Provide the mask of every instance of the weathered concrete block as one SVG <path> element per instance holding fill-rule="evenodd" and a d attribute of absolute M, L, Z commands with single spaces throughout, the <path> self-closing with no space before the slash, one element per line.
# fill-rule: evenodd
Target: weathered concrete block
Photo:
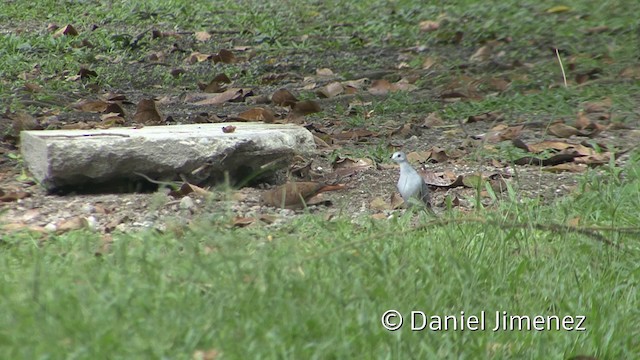
<path fill-rule="evenodd" d="M 113 128 L 101 130 L 59 130 L 27 131 L 21 132 L 21 150 L 26 165 L 36 179 L 50 190 L 67 186 L 138 178 L 137 172 L 153 178 L 175 178 L 179 173 L 192 182 L 200 184 L 221 179 L 225 171 L 238 180 L 264 173 L 268 165 L 284 166 L 293 155 L 309 153 L 316 149 L 312 134 L 303 127 L 289 124 L 268 124 L 248 122 L 159 126 L 149 126 L 138 129 L 130 128 Z M 224 133 L 221 127 L 231 125 L 237 127 L 233 133 Z"/>

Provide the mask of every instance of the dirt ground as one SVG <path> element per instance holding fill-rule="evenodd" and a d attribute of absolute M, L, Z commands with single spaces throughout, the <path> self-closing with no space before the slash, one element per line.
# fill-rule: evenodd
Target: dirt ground
<path fill-rule="evenodd" d="M 543 203 L 549 203 L 574 191 L 580 173 L 571 171 L 548 171 L 537 165 L 511 165 L 509 159 L 490 161 L 482 156 L 476 157 L 487 145 L 487 134 L 499 123 L 515 123 L 514 119 L 468 122 L 463 119 L 457 124 L 427 123 L 428 113 L 405 113 L 398 111 L 389 113 L 387 120 L 374 126 L 358 125 L 355 129 L 372 131 L 374 135 L 351 138 L 320 147 L 315 155 L 305 161 L 311 161 L 311 171 L 316 177 L 331 176 L 335 164 L 330 163 L 334 152 L 351 153 L 350 158 L 357 161 L 364 156 L 356 156 L 359 149 L 366 153 L 376 152 L 370 165 L 348 171 L 340 179 L 347 189 L 323 194 L 330 204 L 311 205 L 307 211 L 332 216 L 372 216 L 383 219 L 398 210 L 392 200 L 399 170 L 386 159 L 394 151 L 401 149 L 406 152 L 427 152 L 436 147 L 444 150 L 449 158 L 439 162 L 432 157 L 421 166 L 432 176 L 452 180 L 451 176 L 468 175 L 480 173 L 485 177 L 500 178 L 511 185 L 519 198 L 540 198 Z M 50 195 L 23 174 L 23 164 L 7 155 L 20 151 L 15 138 L 5 137 L 0 146 L 0 189 L 4 190 L 5 201 L 0 203 L 1 220 L 6 231 L 28 228 L 40 231 L 60 232 L 85 227 L 103 233 L 151 228 L 163 231 L 177 224 L 186 225 L 199 216 L 233 215 L 229 226 L 241 226 L 280 223 L 305 212 L 273 208 L 259 203 L 260 193 L 284 179 L 280 173 L 279 180 L 225 192 L 212 187 L 209 199 L 193 194 L 180 198 L 170 197 L 164 189 L 149 193 L 76 194 Z M 316 76 L 313 61 L 298 55 L 260 70 L 262 74 L 284 74 L 282 80 L 256 87 L 256 98 L 236 103 L 226 103 L 219 106 L 198 107 L 181 100 L 181 93 L 155 90 L 152 85 L 136 84 L 122 90 L 129 102 L 122 105 L 126 112 L 135 113 L 135 104 L 147 94 L 153 93 L 166 123 L 221 122 L 242 111 L 251 108 L 259 96 L 267 97 L 279 88 L 289 88 L 294 94 L 307 85 L 302 79 L 306 76 L 315 76 L 316 88 L 335 81 L 357 80 L 367 77 L 368 86 L 379 77 L 397 79 L 426 76 L 426 73 L 396 70 L 397 51 L 370 51 L 364 57 L 375 54 L 378 68 L 370 68 L 366 73 L 356 73 L 348 79 L 329 76 L 322 79 Z M 323 135 L 319 129 L 337 128 L 354 131 L 341 123 L 350 104 L 371 102 L 370 109 L 391 94 L 373 95 L 365 89 L 362 96 L 342 95 L 318 100 L 324 111 L 322 116 L 308 117 L 296 120 L 311 129 L 315 136 Z M 454 206 L 464 211 L 472 211 L 476 189 L 463 186 L 442 186 L 433 186 L 432 202 L 436 212 L 445 211 L 445 198 L 449 198 Z M 640 133 L 626 129 L 606 129 L 590 139 L 607 148 L 630 149 L 640 140 Z M 579 145 L 590 137 L 577 135 L 561 139 L 544 133 L 544 125 L 533 123 L 524 125 L 517 138 L 529 144 L 552 139 Z M 53 127 L 100 119 L 98 114 L 71 110 L 54 115 L 37 118 L 41 127 Z M 441 109 L 447 104 L 432 89 L 412 89 L 416 102 L 429 101 L 438 103 Z M 288 109 L 267 104 L 280 120 L 286 119 Z M 496 206 L 489 194 L 483 191 L 481 196 L 483 205 Z M 143 66 L 131 63 L 131 73 L 145 71 Z M 617 158 L 617 166 L 624 166 L 627 154 Z M 504 200 L 505 192 L 498 191 L 498 201 Z M 133 125 L 129 116 L 124 126 Z M 498 148 L 496 142 L 488 152 Z"/>

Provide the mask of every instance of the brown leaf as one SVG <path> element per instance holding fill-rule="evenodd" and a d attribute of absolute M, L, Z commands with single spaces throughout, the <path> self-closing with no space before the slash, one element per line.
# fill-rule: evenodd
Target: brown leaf
<path fill-rule="evenodd" d="M 26 90 L 33 93 L 37 93 L 41 92 L 43 88 L 39 85 L 34 83 L 30 83 L 28 82 L 24 84 L 25 91 Z"/>
<path fill-rule="evenodd" d="M 588 168 L 589 167 L 584 164 L 572 163 L 564 163 L 562 164 L 555 165 L 553 166 L 545 167 L 541 170 L 555 173 L 562 172 L 567 172 L 580 173 L 585 172 Z"/>
<path fill-rule="evenodd" d="M 67 232 L 72 230 L 76 230 L 88 227 L 87 220 L 81 216 L 77 216 L 70 219 L 64 220 L 57 225 L 56 233 L 62 233 Z"/>
<path fill-rule="evenodd" d="M 270 206 L 286 208 L 299 208 L 304 206 L 310 198 L 322 192 L 327 191 L 339 190 L 344 188 L 344 185 L 327 185 L 322 183 L 312 182 L 289 182 L 289 183 L 282 185 L 270 190 L 263 192 L 262 197 L 262 201 Z"/>
<path fill-rule="evenodd" d="M 375 197 L 377 198 L 372 199 L 369 204 L 370 209 L 379 211 L 392 209 L 392 207 L 384 198 L 380 197 Z"/>
<path fill-rule="evenodd" d="M 573 147 L 573 145 L 565 142 L 559 141 L 543 141 L 538 143 L 527 145 L 528 151 L 535 153 L 540 153 L 547 150 L 562 150 Z"/>
<path fill-rule="evenodd" d="M 289 107 L 293 107 L 298 100 L 293 94 L 286 89 L 280 89 L 275 91 L 272 95 L 271 99 L 274 104 L 278 106 Z"/>
<path fill-rule="evenodd" d="M 104 113 L 115 113 L 124 118 L 125 117 L 125 113 L 124 110 L 119 104 L 115 103 L 110 103 L 106 108 L 104 111 Z"/>
<path fill-rule="evenodd" d="M 243 101 L 245 97 L 249 96 L 253 94 L 252 90 L 248 88 L 231 88 L 222 93 L 217 94 L 213 96 L 200 100 L 193 102 L 194 105 L 218 105 L 227 102 L 236 102 Z"/>
<path fill-rule="evenodd" d="M 419 28 L 421 32 L 432 32 L 438 30 L 440 26 L 440 21 L 426 20 L 425 21 L 421 21 L 419 24 Z"/>
<path fill-rule="evenodd" d="M 579 154 L 576 153 L 572 154 L 558 154 L 551 157 L 547 159 L 542 159 L 534 157 L 528 156 L 516 160 L 513 162 L 517 165 L 522 165 L 551 166 L 565 163 L 569 162 L 573 162 L 575 158 L 583 156 Z"/>
<path fill-rule="evenodd" d="M 433 112 L 429 114 L 428 114 L 423 123 L 422 126 L 427 128 L 431 128 L 444 125 L 444 123 L 437 112 Z"/>
<path fill-rule="evenodd" d="M 346 140 L 357 141 L 362 138 L 374 136 L 374 133 L 369 130 L 365 129 L 356 129 L 354 130 L 342 131 L 338 133 L 331 134 L 332 138 L 336 140 Z"/>
<path fill-rule="evenodd" d="M 245 111 L 237 115 L 238 118 L 248 121 L 262 121 L 266 123 L 273 123 L 275 120 L 274 114 L 268 109 L 260 107 L 256 107 Z"/>
<path fill-rule="evenodd" d="M 409 162 L 414 164 L 419 163 L 426 163 L 431 157 L 432 153 L 429 149 L 429 151 L 409 152 L 406 156 Z"/>
<path fill-rule="evenodd" d="M 470 62 L 482 62 L 486 61 L 490 59 L 493 52 L 493 47 L 489 45 L 485 45 L 476 50 L 476 51 L 469 59 Z"/>
<path fill-rule="evenodd" d="M 387 80 L 385 79 L 379 79 L 373 81 L 368 91 L 373 95 L 379 96 L 380 95 L 385 95 L 390 92 L 392 91 L 396 91 L 397 89 L 394 85 Z"/>
<path fill-rule="evenodd" d="M 192 52 L 184 61 L 189 64 L 193 64 L 206 61 L 214 57 L 210 54 L 206 54 L 198 52 Z"/>
<path fill-rule="evenodd" d="M 319 68 L 321 69 L 316 69 L 316 75 L 326 77 L 333 76 L 334 74 L 332 70 L 328 68 Z"/>
<path fill-rule="evenodd" d="M 87 112 L 104 112 L 110 104 L 106 102 L 101 100 L 82 100 L 71 106 L 77 110 Z"/>
<path fill-rule="evenodd" d="M 598 154 L 594 153 L 589 155 L 579 157 L 574 160 L 577 163 L 591 165 L 603 165 L 609 163 L 611 157 L 611 153 L 602 153 Z"/>
<path fill-rule="evenodd" d="M 84 67 L 81 67 L 78 73 L 79 78 L 82 79 L 87 79 L 92 77 L 96 77 L 98 76 L 97 72 L 94 71 Z"/>
<path fill-rule="evenodd" d="M 321 88 L 316 91 L 316 94 L 321 98 L 331 98 L 336 96 L 344 92 L 345 90 L 343 86 L 340 82 L 332 82 Z"/>
<path fill-rule="evenodd" d="M 72 25 L 68 24 L 61 28 L 56 31 L 53 35 L 53 37 L 59 37 L 64 35 L 71 36 L 76 36 L 79 34 L 78 32 Z"/>
<path fill-rule="evenodd" d="M 547 133 L 561 138 L 568 138 L 575 135 L 581 135 L 581 132 L 577 129 L 571 126 L 567 125 L 560 121 L 557 121 L 551 124 L 547 130 Z"/>
<path fill-rule="evenodd" d="M 585 112 L 589 114 L 594 113 L 604 113 L 609 112 L 612 105 L 612 101 L 611 98 L 605 98 L 604 100 L 598 101 L 587 102 L 582 104 L 582 107 Z"/>
<path fill-rule="evenodd" d="M 485 84 L 487 85 L 489 89 L 496 91 L 502 92 L 508 89 L 511 83 L 510 81 L 500 78 L 491 78 L 487 80 L 485 80 Z"/>
<path fill-rule="evenodd" d="M 208 41 L 211 37 L 211 36 L 212 35 L 205 31 L 198 31 L 200 32 L 195 32 L 194 35 L 197 41 L 204 42 Z"/>
<path fill-rule="evenodd" d="M 125 124 L 125 119 L 117 113 L 106 113 L 100 116 L 101 122 L 99 128 L 108 128 L 116 126 L 120 126 Z"/>
<path fill-rule="evenodd" d="M 346 157 L 342 158 L 337 158 L 333 164 L 333 170 L 343 170 L 347 169 L 355 172 L 368 170 L 373 168 L 374 164 L 372 160 L 368 158 L 360 158 L 354 159 Z"/>
<path fill-rule="evenodd" d="M 222 128 L 223 133 L 231 133 L 235 132 L 236 128 L 236 127 L 232 125 L 228 125 L 223 127 Z"/>
<path fill-rule="evenodd" d="M 216 349 L 210 349 L 208 350 L 197 350 L 193 353 L 192 358 L 194 360 L 215 360 L 220 356 L 221 352 Z"/>
<path fill-rule="evenodd" d="M 230 50 L 225 49 L 221 49 L 218 53 L 218 54 L 212 56 L 212 60 L 216 63 L 221 62 L 227 64 L 231 64 L 237 62 L 237 60 L 234 55 Z"/>
<path fill-rule="evenodd" d="M 225 84 L 230 84 L 231 80 L 226 74 L 222 73 L 215 76 L 208 84 L 201 87 L 201 90 L 207 93 L 218 93 L 223 92 L 226 88 Z"/>
<path fill-rule="evenodd" d="M 495 121 L 499 121 L 504 119 L 504 115 L 499 112 L 495 111 L 493 112 L 487 112 L 482 114 L 469 116 L 466 121 L 466 123 L 482 122 L 483 121 L 488 122 Z"/>
<path fill-rule="evenodd" d="M 23 191 L 21 190 L 15 190 L 6 192 L 1 189 L 0 190 L 0 202 L 11 202 L 19 200 L 30 196 L 31 194 Z"/>
<path fill-rule="evenodd" d="M 425 70 L 427 70 L 433 67 L 438 61 L 438 59 L 432 56 L 426 56 L 423 61 L 422 65 L 422 69 Z"/>
<path fill-rule="evenodd" d="M 576 129 L 581 130 L 588 128 L 591 124 L 591 121 L 583 111 L 579 111 L 574 125 Z"/>
<path fill-rule="evenodd" d="M 235 227 L 245 227 L 252 224 L 256 221 L 256 219 L 251 217 L 245 217 L 235 216 L 231 224 Z"/>
<path fill-rule="evenodd" d="M 496 143 L 517 138 L 524 127 L 523 125 L 513 126 L 508 126 L 504 124 L 500 124 L 489 130 L 486 134 L 478 136 L 480 138 L 486 139 L 487 143 Z"/>
<path fill-rule="evenodd" d="M 304 100 L 295 103 L 292 110 L 292 115 L 295 119 L 306 115 L 322 111 L 322 109 L 319 103 L 315 101 L 311 100 Z"/>
<path fill-rule="evenodd" d="M 133 118 L 134 122 L 146 125 L 157 125 L 162 122 L 162 118 L 158 111 L 156 107 L 155 101 L 152 99 L 142 99 L 137 106 L 136 112 Z"/>
<path fill-rule="evenodd" d="M 395 192 L 391 194 L 390 204 L 392 209 L 397 209 L 401 207 L 404 203 L 404 201 L 402 197 L 396 192 Z"/>

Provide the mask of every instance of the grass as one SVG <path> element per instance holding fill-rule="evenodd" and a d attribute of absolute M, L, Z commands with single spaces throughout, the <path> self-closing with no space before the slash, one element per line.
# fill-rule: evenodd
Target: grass
<path fill-rule="evenodd" d="M 639 227 L 636 210 L 640 204 L 640 166 L 636 163 L 625 169 L 624 179 L 595 173 L 585 179 L 577 194 L 550 207 L 528 206 L 531 200 L 514 198 L 495 209 L 478 212 L 488 223 L 467 222 L 467 217 L 452 210 L 445 215 L 442 224 L 414 230 L 410 214 L 388 221 L 362 221 L 357 225 L 344 217 L 330 222 L 309 214 L 279 229 L 260 227 L 237 229 L 228 227 L 226 215 L 216 213 L 180 235 L 149 233 L 115 236 L 110 251 L 95 255 L 103 243 L 96 234 L 76 233 L 53 237 L 42 243 L 26 234 L 5 235 L 0 262 L 1 273 L 0 355 L 4 358 L 111 358 L 158 358 L 189 359 L 195 351 L 217 349 L 226 358 L 426 358 L 563 359 L 576 354 L 589 354 L 602 359 L 631 358 L 640 351 L 640 334 L 637 326 L 640 249 L 634 235 L 606 233 L 607 238 L 625 245 L 625 251 L 611 247 L 585 235 L 564 229 L 543 231 L 532 224 L 566 223 L 577 216 L 588 226 Z M 584 316 L 586 331 L 410 331 L 410 311 L 434 315 L 478 315 L 485 310 L 487 328 L 493 328 L 495 312 L 507 311 L 509 315 Z M 395 332 L 383 330 L 380 317 L 391 308 L 405 316 L 405 327 Z"/>
<path fill-rule="evenodd" d="M 581 354 L 604 359 L 633 359 L 640 353 L 639 309 L 640 255 L 636 233 L 600 232 L 610 240 L 625 245 L 624 250 L 603 244 L 593 236 L 557 225 L 579 222 L 580 227 L 637 228 L 640 224 L 640 167 L 636 153 L 624 169 L 613 166 L 587 172 L 572 196 L 547 205 L 513 191 L 493 207 L 468 215 L 448 209 L 441 222 L 416 231 L 411 213 L 385 222 L 345 216 L 330 221 L 308 214 L 278 228 L 265 227 L 231 228 L 229 214 L 215 210 L 196 225 L 176 233 L 115 234 L 109 251 L 102 250 L 104 240 L 97 234 L 75 232 L 46 238 L 26 233 L 2 234 L 0 258 L 0 357 L 10 359 L 166 358 L 191 359 L 197 351 L 218 350 L 224 358 L 341 359 L 345 358 L 562 359 Z M 568 12 L 546 13 L 558 1 L 452 1 L 428 5 L 412 0 L 382 1 L 207 1 L 89 2 L 61 1 L 39 0 L 27 8 L 19 1 L 7 1 L 0 9 L 0 96 L 2 109 L 41 111 L 21 101 L 30 97 L 51 102 L 65 111 L 68 98 L 95 97 L 89 87 L 95 82 L 104 90 L 151 95 L 196 90 L 196 83 L 224 70 L 240 84 L 258 87 L 265 73 L 292 71 L 304 76 L 326 66 L 343 75 L 397 67 L 402 49 L 420 45 L 428 49 L 406 61 L 413 70 L 421 72 L 422 55 L 440 59 L 418 82 L 424 96 L 396 93 L 372 103 L 373 119 L 360 114 L 343 122 L 355 127 L 373 128 L 436 111 L 449 125 L 481 112 L 500 111 L 513 122 L 574 117 L 582 102 L 612 98 L 614 120 L 637 121 L 639 83 L 633 79 L 619 79 L 619 72 L 637 63 L 637 19 L 640 3 L 633 0 L 573 1 Z M 586 316 L 585 331 L 411 331 L 408 322 L 413 309 L 431 315 L 487 314 L 487 327 L 492 328 L 495 311 L 506 311 L 511 315 Z M 257 52 L 253 61 L 231 65 L 205 63 L 185 66 L 183 53 L 168 54 L 169 67 L 147 67 L 138 62 L 151 52 L 169 49 L 176 40 L 186 49 L 210 52 L 235 45 L 249 45 Z M 479 101 L 439 102 L 438 92 L 463 75 L 476 79 L 504 77 L 512 80 L 510 89 Z M 167 31 L 213 31 L 215 40 L 200 44 L 189 38 L 144 38 L 133 48 L 131 39 L 149 28 Z M 553 47 L 560 49 L 571 82 L 577 73 L 601 68 L 599 80 L 563 89 Z M 470 56 L 487 41 L 499 39 L 497 65 L 521 63 L 527 66 L 468 65 Z M 338 151 L 386 160 L 388 148 L 385 140 Z M 405 327 L 392 333 L 383 329 L 380 317 L 391 308 L 405 316 Z M 54 38 L 46 29 L 48 22 L 78 27 L 80 36 Z M 64 78 L 88 63 L 99 78 L 73 82 Z M 419 21 L 443 19 L 441 28 L 432 33 L 419 32 Z M 318 117 L 344 117 L 345 108 L 327 109 Z M 168 77 L 170 67 L 187 66 L 187 73 L 177 78 Z M 32 81 L 43 87 L 40 93 L 26 93 L 22 87 Z M 609 31 L 587 34 L 589 27 L 608 25 Z M 75 47 L 84 38 L 95 47 Z M 464 33 L 460 43 L 453 42 L 456 32 Z M 433 220 L 416 214 L 422 224 Z"/>

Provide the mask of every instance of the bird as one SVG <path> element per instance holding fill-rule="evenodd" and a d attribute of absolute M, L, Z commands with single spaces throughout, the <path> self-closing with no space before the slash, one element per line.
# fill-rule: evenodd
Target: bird
<path fill-rule="evenodd" d="M 334 185 L 330 185 L 320 182 L 289 182 L 267 191 L 262 194 L 262 202 L 275 207 L 291 209 L 303 208 L 312 197 L 322 192 L 344 189 L 344 185 L 340 184 Z"/>
<path fill-rule="evenodd" d="M 410 165 L 404 152 L 396 152 L 392 155 L 391 159 L 400 165 L 400 174 L 397 186 L 399 192 L 404 201 L 409 205 L 423 205 L 430 208 L 430 195 L 428 186 L 418 172 Z"/>

